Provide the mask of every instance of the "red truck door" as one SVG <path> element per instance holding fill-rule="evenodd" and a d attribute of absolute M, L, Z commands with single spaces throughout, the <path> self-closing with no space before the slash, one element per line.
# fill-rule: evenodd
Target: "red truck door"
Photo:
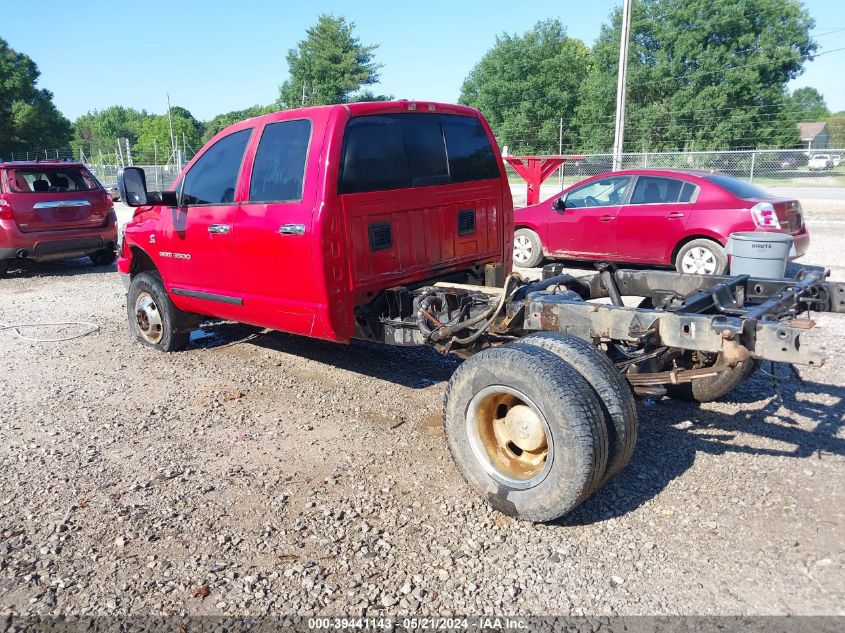
<path fill-rule="evenodd" d="M 234 250 L 234 222 L 238 205 L 237 191 L 240 168 L 252 128 L 234 132 L 216 141 L 190 166 L 179 185 L 182 196 L 182 207 L 161 209 L 164 234 L 149 248 L 158 253 L 169 291 L 174 295 L 201 302 L 201 307 L 191 307 L 199 311 L 207 308 L 206 314 L 219 315 L 230 314 L 232 306 L 241 306 L 242 300 L 237 285 Z"/>
<path fill-rule="evenodd" d="M 307 335 L 313 334 L 318 292 L 311 258 L 312 223 L 319 172 L 318 163 L 322 139 L 322 129 L 313 131 L 318 122 L 318 117 L 269 122 L 262 130 L 252 165 L 248 195 L 238 210 L 235 239 L 239 277 L 238 286 L 245 305 L 243 320 L 292 333 Z"/>

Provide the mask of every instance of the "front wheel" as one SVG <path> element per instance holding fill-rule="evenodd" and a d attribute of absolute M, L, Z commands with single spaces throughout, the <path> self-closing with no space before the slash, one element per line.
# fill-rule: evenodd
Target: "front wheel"
<path fill-rule="evenodd" d="M 724 274 L 727 269 L 728 263 L 727 255 L 724 248 L 718 243 L 709 239 L 695 239 L 684 245 L 679 251 L 675 260 L 675 266 L 678 272 L 690 274 L 715 275 Z"/>
<path fill-rule="evenodd" d="M 177 308 L 167 294 L 159 272 L 149 271 L 140 273 L 132 280 L 127 297 L 127 307 L 130 333 L 132 337 L 147 346 L 163 351 L 181 351 L 188 345 L 191 330 L 181 325 L 187 321 L 188 315 Z"/>
<path fill-rule="evenodd" d="M 513 260 L 514 266 L 529 268 L 537 267 L 543 260 L 543 253 L 542 244 L 537 233 L 530 229 L 522 228 L 515 231 L 514 238 Z"/>
<path fill-rule="evenodd" d="M 8 260 L 0 260 L 0 276 L 4 275 L 7 273 L 8 269 Z"/>
<path fill-rule="evenodd" d="M 605 472 L 608 452 L 608 439 L 600 404 L 593 390 L 581 375 L 554 353 L 532 345 L 513 344 L 481 351 L 463 363 L 450 380 L 445 399 L 444 429 L 451 454 L 462 476 L 477 493 L 499 511 L 518 518 L 538 522 L 550 521 L 571 511 L 595 489 Z"/>

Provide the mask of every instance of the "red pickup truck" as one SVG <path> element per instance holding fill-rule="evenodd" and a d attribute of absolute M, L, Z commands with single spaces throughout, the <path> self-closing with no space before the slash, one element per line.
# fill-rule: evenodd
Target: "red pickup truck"
<path fill-rule="evenodd" d="M 357 338 L 397 345 L 425 345 L 466 359 L 450 380 L 444 408 L 444 429 L 453 458 L 467 482 L 497 509 L 521 518 L 544 522 L 566 514 L 627 465 L 638 434 L 633 393 L 709 400 L 724 395 L 748 376 L 759 358 L 819 365 L 824 357 L 799 342 L 808 324 L 778 320 L 779 315 L 794 317 L 808 310 L 845 312 L 845 287 L 813 274 L 778 280 L 604 268 L 578 279 L 548 266 L 541 281 L 531 283 L 510 272 L 514 220 L 509 186 L 494 138 L 481 113 L 466 107 L 423 102 L 349 104 L 284 111 L 236 123 L 213 138 L 188 165 L 170 191 L 147 191 L 144 170 L 127 167 L 119 177 L 120 197 L 136 210 L 119 247 L 118 269 L 126 282 L 129 326 L 134 339 L 165 352 L 184 348 L 204 317 L 222 318 L 343 343 Z M 623 296 L 647 297 L 648 309 L 626 308 Z"/>

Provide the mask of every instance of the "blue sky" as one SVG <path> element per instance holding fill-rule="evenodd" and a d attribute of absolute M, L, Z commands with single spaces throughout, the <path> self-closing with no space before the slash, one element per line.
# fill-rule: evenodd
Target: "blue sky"
<path fill-rule="evenodd" d="M 364 43 L 378 43 L 377 60 L 384 65 L 377 90 L 400 98 L 455 101 L 464 78 L 501 32 L 524 32 L 540 19 L 557 16 L 568 28 L 569 34 L 591 45 L 618 0 L 443 1 L 407 2 L 373 0 L 355 3 L 325 0 L 310 3 L 245 0 L 148 1 L 131 3 L 84 1 L 49 3 L 49 11 L 5 10 L 0 25 L 0 35 L 15 49 L 33 57 L 42 73 L 40 86 L 53 91 L 58 108 L 72 120 L 87 111 L 118 104 L 161 113 L 166 107 L 165 94 L 169 92 L 172 104 L 186 107 L 199 119 L 209 119 L 215 114 L 273 101 L 287 73 L 285 56 L 321 12 L 342 14 L 356 23 L 358 35 Z M 832 111 L 845 110 L 845 83 L 842 79 L 845 51 L 838 51 L 807 64 L 805 73 L 791 87 L 810 85 L 820 89 Z M 815 19 L 820 51 L 845 47 L 845 30 L 826 34 L 845 27 L 842 0 L 806 0 L 804 4 Z"/>

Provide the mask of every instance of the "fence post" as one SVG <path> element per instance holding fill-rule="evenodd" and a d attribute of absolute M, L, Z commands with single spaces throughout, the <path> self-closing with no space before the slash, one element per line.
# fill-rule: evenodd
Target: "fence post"
<path fill-rule="evenodd" d="M 753 183 L 755 164 L 756 151 L 752 151 L 751 156 L 750 174 L 749 183 Z"/>

